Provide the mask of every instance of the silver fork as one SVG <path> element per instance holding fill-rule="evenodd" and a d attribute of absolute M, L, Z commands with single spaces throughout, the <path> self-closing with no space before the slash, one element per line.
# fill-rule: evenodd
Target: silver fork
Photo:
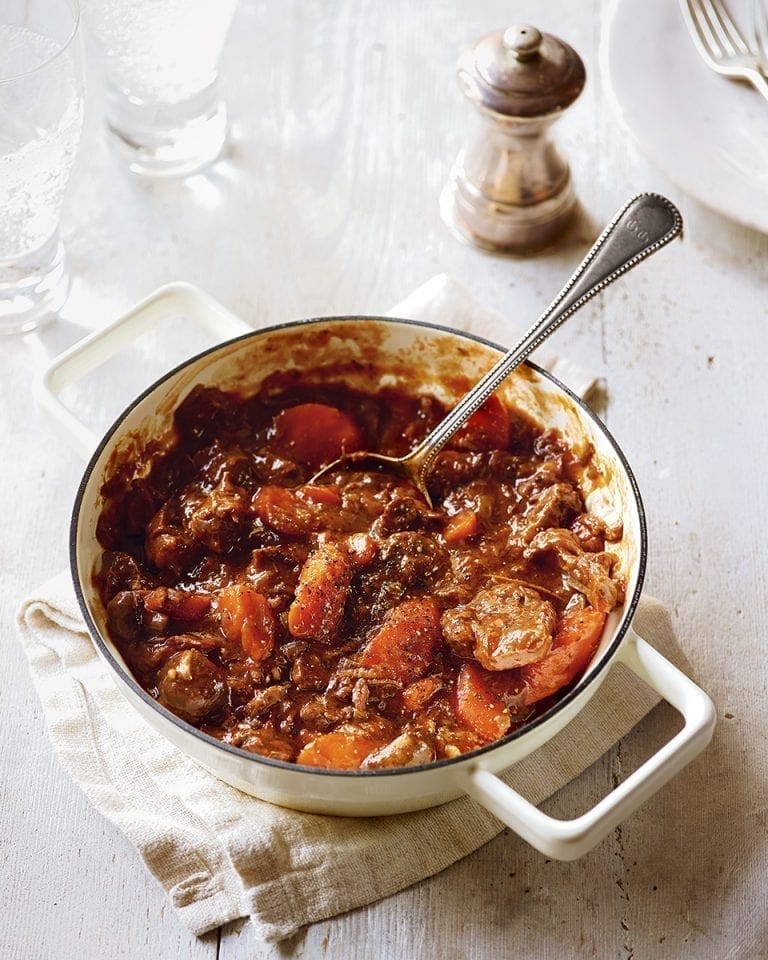
<path fill-rule="evenodd" d="M 711 69 L 724 76 L 748 81 L 768 100 L 768 81 L 761 67 L 762 58 L 758 49 L 747 42 L 721 0 L 680 0 L 683 16 L 694 43 L 703 60 Z"/>
<path fill-rule="evenodd" d="M 768 75 L 768 5 L 765 0 L 753 0 L 753 28 L 755 41 L 758 55 L 761 59 L 760 68 L 765 75 Z"/>

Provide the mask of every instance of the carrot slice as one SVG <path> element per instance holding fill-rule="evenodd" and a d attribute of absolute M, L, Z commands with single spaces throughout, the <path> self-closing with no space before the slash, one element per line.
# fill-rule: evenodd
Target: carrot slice
<path fill-rule="evenodd" d="M 426 597 L 406 600 L 392 610 L 385 621 L 363 651 L 360 662 L 363 667 L 375 669 L 385 675 L 405 683 L 411 683 L 425 674 L 432 666 L 433 654 L 442 637 L 440 622 L 440 607 L 434 599 Z"/>
<path fill-rule="evenodd" d="M 505 449 L 509 446 L 510 436 L 510 428 L 509 417 L 503 404 L 496 394 L 492 394 L 476 412 L 472 414 L 461 429 L 457 432 L 452 441 L 452 446 L 477 452 L 481 452 L 496 449 Z"/>
<path fill-rule="evenodd" d="M 320 519 L 312 513 L 308 505 L 302 502 L 292 490 L 277 486 L 266 485 L 260 488 L 254 496 L 252 502 L 256 514 L 264 524 L 281 533 L 290 536 L 302 536 L 316 529 Z"/>
<path fill-rule="evenodd" d="M 307 484 L 298 488 L 297 492 L 300 497 L 313 503 L 329 505 L 339 505 L 342 501 L 341 491 L 336 487 L 332 485 Z"/>
<path fill-rule="evenodd" d="M 284 409 L 274 418 L 274 438 L 276 449 L 285 456 L 315 468 L 342 455 L 360 449 L 363 443 L 361 431 L 351 415 L 333 406 L 315 403 L 307 403 Z"/>
<path fill-rule="evenodd" d="M 178 589 L 163 587 L 157 587 L 144 597 L 144 606 L 150 611 L 163 614 L 182 621 L 193 621 L 198 619 L 206 613 L 211 603 L 211 596 Z"/>
<path fill-rule="evenodd" d="M 503 700 L 494 689 L 494 678 L 480 666 L 470 661 L 462 665 L 456 683 L 455 696 L 457 717 L 463 724 L 487 742 L 491 742 L 501 737 L 509 730 L 511 723 L 509 712 Z"/>
<path fill-rule="evenodd" d="M 477 534 L 479 525 L 476 513 L 470 509 L 463 509 L 448 519 L 443 530 L 443 535 L 446 543 L 455 543 L 473 536 Z"/>
<path fill-rule="evenodd" d="M 300 752 L 297 758 L 296 763 L 322 768 L 341 769 L 357 769 L 369 753 L 385 744 L 387 740 L 344 731 L 337 731 L 321 735 L 306 745 Z"/>
<path fill-rule="evenodd" d="M 525 685 L 525 703 L 530 705 L 553 694 L 571 682 L 586 668 L 592 657 L 602 634 L 607 614 L 587 607 L 565 612 L 556 625 L 551 651 L 543 660 L 522 667 L 520 673 Z"/>
<path fill-rule="evenodd" d="M 260 662 L 273 651 L 276 629 L 275 616 L 266 598 L 252 587 L 245 585 L 237 584 L 225 588 L 220 592 L 217 602 L 221 628 L 227 639 L 234 643 L 240 642 L 244 651 L 254 662 Z"/>
<path fill-rule="evenodd" d="M 301 571 L 294 599 L 288 611 L 288 629 L 292 636 L 303 639 L 313 639 L 327 643 L 333 639 L 342 618 L 352 576 L 352 566 L 347 552 L 336 543 L 321 544 L 307 559 Z"/>

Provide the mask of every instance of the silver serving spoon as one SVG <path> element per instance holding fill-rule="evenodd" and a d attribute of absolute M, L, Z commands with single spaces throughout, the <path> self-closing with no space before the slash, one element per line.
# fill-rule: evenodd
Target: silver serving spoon
<path fill-rule="evenodd" d="M 645 192 L 629 200 L 606 228 L 553 302 L 517 344 L 493 366 L 436 427 L 409 453 L 401 458 L 363 451 L 343 455 L 317 472 L 310 482 L 314 482 L 332 471 L 366 462 L 385 466 L 410 478 L 430 505 L 431 501 L 426 485 L 426 478 L 437 455 L 454 434 L 523 360 L 561 324 L 597 293 L 648 256 L 682 233 L 682 218 L 676 207 L 666 197 Z"/>

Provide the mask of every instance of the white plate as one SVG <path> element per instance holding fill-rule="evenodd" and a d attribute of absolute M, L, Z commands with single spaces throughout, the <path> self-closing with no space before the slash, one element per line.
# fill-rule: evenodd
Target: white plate
<path fill-rule="evenodd" d="M 604 28 L 601 56 L 604 83 L 617 114 L 649 159 L 673 182 L 707 206 L 747 226 L 768 233 L 768 102 L 752 87 L 717 75 L 702 62 L 689 36 L 676 0 L 617 0 L 612 5 Z M 732 12 L 746 31 L 749 24 L 745 9 L 735 0 Z"/>

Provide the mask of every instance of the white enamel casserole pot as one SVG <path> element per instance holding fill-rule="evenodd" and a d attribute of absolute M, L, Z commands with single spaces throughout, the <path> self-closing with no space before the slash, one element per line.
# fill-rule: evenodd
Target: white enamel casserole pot
<path fill-rule="evenodd" d="M 320 370 L 323 366 L 344 364 L 344 381 L 355 388 L 397 383 L 432 393 L 452 403 L 498 359 L 501 348 L 462 333 L 410 321 L 375 318 L 323 318 L 254 331 L 198 289 L 182 283 L 160 289 L 119 320 L 85 339 L 53 362 L 38 386 L 39 400 L 90 459 L 76 497 L 71 528 L 71 570 L 82 612 L 94 641 L 119 689 L 150 725 L 219 778 L 244 791 L 275 804 L 316 813 L 359 816 L 382 815 L 418 810 L 469 794 L 542 852 L 554 858 L 574 859 L 587 851 L 695 756 L 710 740 L 715 716 L 711 701 L 696 685 L 631 630 L 631 619 L 641 593 L 646 554 L 646 531 L 641 500 L 628 464 L 606 429 L 577 397 L 535 365 L 525 365 L 504 382 L 500 393 L 541 422 L 558 428 L 576 451 L 592 445 L 596 467 L 581 484 L 589 509 L 611 521 L 622 519 L 622 541 L 611 545 L 627 587 L 625 604 L 610 615 L 600 645 L 584 676 L 550 710 L 522 729 L 471 754 L 418 767 L 377 771 L 333 771 L 302 767 L 262 757 L 223 744 L 179 719 L 145 693 L 133 678 L 107 632 L 105 612 L 93 580 L 102 552 L 95 535 L 103 482 L 122 451 L 140 449 L 146 440 L 167 433 L 178 404 L 196 384 L 255 392 L 263 379 L 275 370 Z M 548 741 L 583 709 L 616 663 L 624 663 L 684 715 L 684 728 L 596 806 L 575 820 L 561 822 L 546 815 L 501 781 L 497 775 Z M 182 315 L 207 327 L 217 338 L 236 337 L 178 366 L 133 401 L 100 441 L 61 404 L 59 391 L 168 315 Z"/>

